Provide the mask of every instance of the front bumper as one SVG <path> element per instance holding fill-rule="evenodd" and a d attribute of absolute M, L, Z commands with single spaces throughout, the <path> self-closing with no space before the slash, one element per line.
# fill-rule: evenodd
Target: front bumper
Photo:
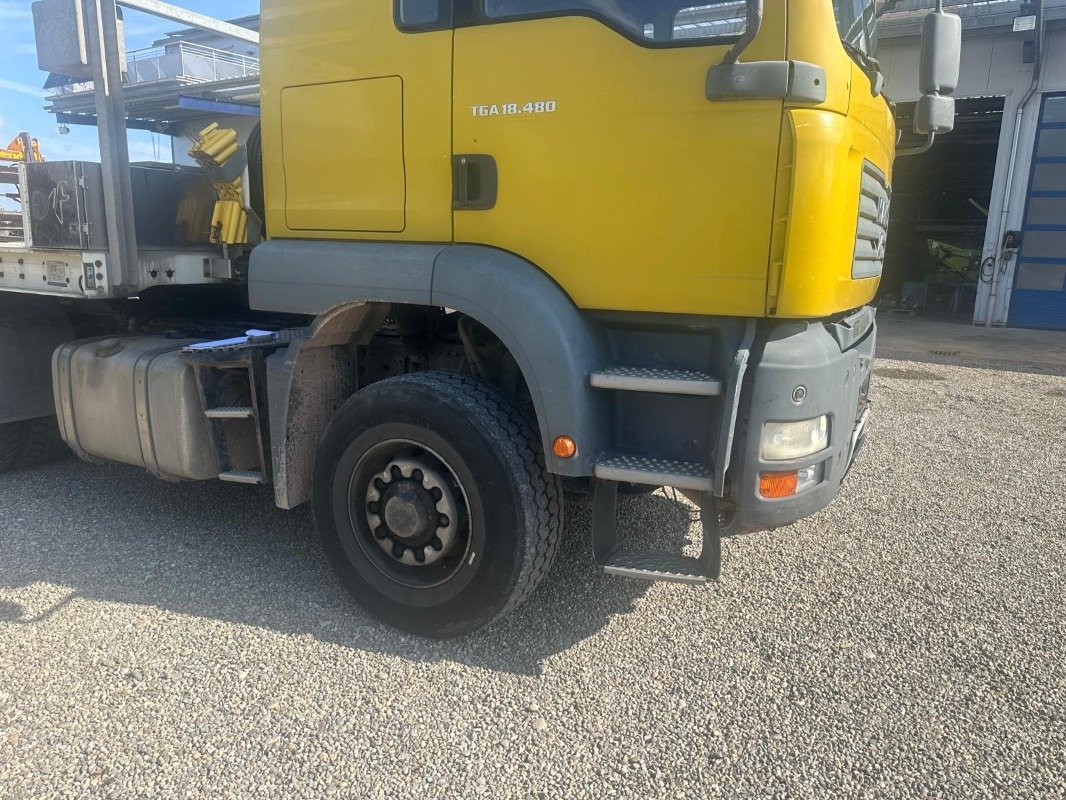
<path fill-rule="evenodd" d="M 762 333 L 756 345 L 744 389 L 743 410 L 729 472 L 730 498 L 737 507 L 736 527 L 740 529 L 772 528 L 790 524 L 827 506 L 838 495 L 840 486 L 863 444 L 869 412 L 868 394 L 876 341 L 875 311 L 867 306 L 836 322 L 786 322 Z M 829 445 L 823 451 L 792 461 L 764 461 L 760 454 L 760 441 L 764 423 L 798 421 L 824 414 L 829 416 Z M 766 499 L 759 494 L 760 473 L 793 471 L 813 466 L 821 471 L 819 482 L 787 498 Z"/>

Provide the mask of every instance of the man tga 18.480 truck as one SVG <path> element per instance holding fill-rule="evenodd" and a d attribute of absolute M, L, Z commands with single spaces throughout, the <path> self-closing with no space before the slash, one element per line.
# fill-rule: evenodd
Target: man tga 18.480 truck
<path fill-rule="evenodd" d="M 342 4 L 262 0 L 261 126 L 242 144 L 223 126 L 206 128 L 192 149 L 201 168 L 135 165 L 124 173 L 85 163 L 23 164 L 26 241 L 0 250 L 3 325 L 0 349 L 0 462 L 10 467 L 47 453 L 53 418 L 65 443 L 86 460 L 134 463 L 168 480 L 220 479 L 269 486 L 282 509 L 311 502 L 325 552 L 359 603 L 390 624 L 430 636 L 457 636 L 491 623 L 527 597 L 549 569 L 561 535 L 564 493 L 592 503 L 594 558 L 608 573 L 695 583 L 718 577 L 723 535 L 787 525 L 830 504 L 863 441 L 875 339 L 873 299 L 882 267 L 897 134 L 873 48 L 882 5 L 851 0 L 755 0 L 691 6 L 672 0 L 371 0 Z M 704 535 L 700 557 L 626 549 L 615 530 L 617 493 L 674 486 L 700 506 Z M 939 9 L 925 19 L 916 130 L 926 142 L 952 128 L 961 31 L 960 19 Z M 95 80 L 106 81 L 115 13 L 108 0 L 83 0 Z M 100 132 L 104 152 L 124 154 L 124 144 Z"/>

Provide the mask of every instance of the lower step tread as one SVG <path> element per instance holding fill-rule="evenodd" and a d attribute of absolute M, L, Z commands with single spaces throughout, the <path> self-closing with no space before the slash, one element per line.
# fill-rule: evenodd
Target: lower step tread
<path fill-rule="evenodd" d="M 263 473 L 258 470 L 230 470 L 222 473 L 218 476 L 220 480 L 230 482 L 257 485 L 265 484 Z"/>
<path fill-rule="evenodd" d="M 708 579 L 705 569 L 699 560 L 695 558 L 662 552 L 627 549 L 620 549 L 606 559 L 603 565 L 605 573 L 649 580 L 697 584 L 707 583 Z"/>
<path fill-rule="evenodd" d="M 698 491 L 710 491 L 713 487 L 713 474 L 710 468 L 698 463 L 653 458 L 641 456 L 623 454 L 609 456 L 597 462 L 594 466 L 594 475 L 601 479 L 650 485 L 667 486 Z"/>

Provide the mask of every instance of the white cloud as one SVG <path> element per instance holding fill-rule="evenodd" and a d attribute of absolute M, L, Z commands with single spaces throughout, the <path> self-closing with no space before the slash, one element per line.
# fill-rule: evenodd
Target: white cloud
<path fill-rule="evenodd" d="M 44 98 L 45 92 L 44 88 L 36 87 L 30 84 L 3 78 L 0 78 L 0 90 L 5 90 L 40 98 Z"/>
<path fill-rule="evenodd" d="M 18 2 L 15 0 L 0 0 L 0 14 L 6 21 L 15 20 L 28 20 L 32 18 L 32 14 L 28 3 Z"/>

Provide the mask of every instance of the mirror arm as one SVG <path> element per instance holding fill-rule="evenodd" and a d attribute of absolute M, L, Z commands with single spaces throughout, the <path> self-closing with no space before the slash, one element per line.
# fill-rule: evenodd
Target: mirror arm
<path fill-rule="evenodd" d="M 917 155 L 926 152 L 933 146 L 936 136 L 935 132 L 931 132 L 927 134 L 926 142 L 918 146 L 907 148 L 897 148 L 895 152 L 896 157 Z"/>
<path fill-rule="evenodd" d="M 737 62 L 740 56 L 756 37 L 761 27 L 763 19 L 763 0 L 746 0 L 746 14 L 744 31 L 738 40 L 726 54 L 722 63 L 727 64 L 732 64 Z"/>

